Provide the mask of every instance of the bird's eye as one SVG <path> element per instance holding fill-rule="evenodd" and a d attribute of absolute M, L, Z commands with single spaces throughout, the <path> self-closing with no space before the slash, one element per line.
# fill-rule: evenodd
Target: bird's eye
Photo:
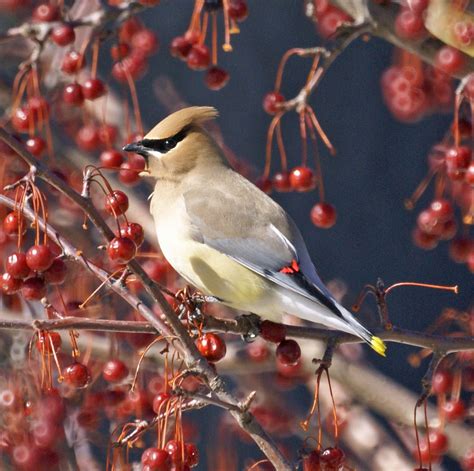
<path fill-rule="evenodd" d="M 165 139 L 163 142 L 163 148 L 164 152 L 166 152 L 174 148 L 177 144 L 176 140 L 172 138 L 168 138 L 170 139 Z"/>

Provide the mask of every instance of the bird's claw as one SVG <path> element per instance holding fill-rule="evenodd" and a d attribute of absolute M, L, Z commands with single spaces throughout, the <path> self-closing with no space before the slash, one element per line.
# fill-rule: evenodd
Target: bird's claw
<path fill-rule="evenodd" d="M 242 338 L 245 342 L 250 343 L 256 339 L 260 333 L 260 326 L 261 320 L 259 316 L 255 314 L 251 313 L 249 314 L 245 314 L 241 315 L 236 318 L 237 323 L 243 325 L 245 329 L 243 329 L 245 333 L 241 335 Z"/>

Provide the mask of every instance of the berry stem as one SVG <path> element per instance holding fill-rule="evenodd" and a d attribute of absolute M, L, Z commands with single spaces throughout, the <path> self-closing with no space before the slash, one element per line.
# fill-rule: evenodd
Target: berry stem
<path fill-rule="evenodd" d="M 458 285 L 451 286 L 443 285 L 437 285 L 424 283 L 414 282 L 399 282 L 401 283 L 396 283 L 385 289 L 385 295 L 395 288 L 403 286 L 412 286 L 428 288 L 433 289 L 445 290 L 455 292 L 453 293 L 458 294 L 459 290 L 458 289 Z"/>

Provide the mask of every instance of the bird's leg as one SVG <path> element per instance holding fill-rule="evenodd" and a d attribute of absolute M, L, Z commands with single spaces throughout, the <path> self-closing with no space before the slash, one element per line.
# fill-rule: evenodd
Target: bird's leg
<path fill-rule="evenodd" d="M 241 335 L 243 340 L 248 343 L 253 342 L 257 338 L 260 333 L 260 329 L 261 319 L 258 315 L 251 313 L 249 314 L 244 314 L 237 317 L 236 320 L 237 324 L 242 327 L 242 329 L 245 333 Z"/>
<path fill-rule="evenodd" d="M 219 299 L 212 296 L 205 295 L 201 293 L 194 291 L 188 286 L 174 294 L 179 304 L 177 308 L 178 316 L 181 320 L 186 319 L 191 323 L 195 324 L 203 321 L 202 305 L 206 303 L 215 302 L 220 302 Z"/>

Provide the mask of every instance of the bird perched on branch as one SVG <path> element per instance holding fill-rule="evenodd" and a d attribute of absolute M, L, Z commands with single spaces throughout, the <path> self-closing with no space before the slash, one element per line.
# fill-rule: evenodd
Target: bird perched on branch
<path fill-rule="evenodd" d="M 146 159 L 148 175 L 157 180 L 151 199 L 151 212 L 154 218 L 159 245 L 166 259 L 185 280 L 202 292 L 233 308 L 257 314 L 264 318 L 279 321 L 283 314 L 291 314 L 329 328 L 343 331 L 360 337 L 378 353 L 384 356 L 386 347 L 381 339 L 373 335 L 355 319 L 351 313 L 336 301 L 319 278 L 298 228 L 289 216 L 277 203 L 242 176 L 231 169 L 217 143 L 202 127 L 202 123 L 217 117 L 217 111 L 211 107 L 189 107 L 175 112 L 156 125 L 142 140 L 126 145 L 123 150 L 140 154 Z"/>

